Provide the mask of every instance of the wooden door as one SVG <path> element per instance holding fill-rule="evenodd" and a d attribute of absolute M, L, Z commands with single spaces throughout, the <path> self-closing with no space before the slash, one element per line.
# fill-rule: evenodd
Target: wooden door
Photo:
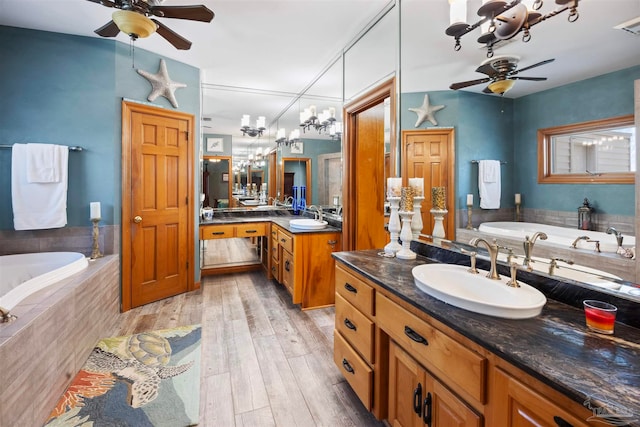
<path fill-rule="evenodd" d="M 193 145 L 189 136 L 193 134 L 193 116 L 186 114 L 153 107 L 123 102 L 123 166 L 122 220 L 123 238 L 123 310 L 142 305 L 185 292 L 193 288 L 193 267 L 189 261 L 193 258 L 193 242 L 192 195 Z"/>
<path fill-rule="evenodd" d="M 448 211 L 443 223 L 447 239 L 455 239 L 455 191 L 454 178 L 455 174 L 454 129 L 422 129 L 402 132 L 402 176 L 404 181 L 403 185 L 408 185 L 408 178 L 419 177 L 424 177 L 424 199 L 422 206 L 423 234 L 431 234 L 434 226 L 434 217 L 429 211 L 433 208 L 431 187 L 446 187 L 446 207 Z"/>

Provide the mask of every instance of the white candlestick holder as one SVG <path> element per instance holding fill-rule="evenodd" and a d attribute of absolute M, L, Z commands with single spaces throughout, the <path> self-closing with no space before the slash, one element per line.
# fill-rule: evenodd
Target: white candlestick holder
<path fill-rule="evenodd" d="M 414 211 L 400 211 L 399 215 L 402 219 L 402 226 L 400 234 L 400 238 L 402 242 L 402 248 L 396 253 L 396 257 L 400 259 L 416 259 L 416 254 L 410 248 L 410 244 L 412 240 L 413 236 L 411 228 L 411 222 L 414 215 Z"/>
<path fill-rule="evenodd" d="M 470 205 L 467 205 L 467 214 L 468 214 L 467 218 L 467 222 L 466 229 L 470 230 L 473 229 L 472 218 L 472 205 L 468 204 Z"/>
<path fill-rule="evenodd" d="M 446 237 L 445 230 L 443 224 L 444 217 L 449 211 L 445 209 L 443 210 L 437 209 L 431 209 L 430 211 L 434 218 L 434 225 L 432 233 L 434 243 L 438 244 Z"/>
<path fill-rule="evenodd" d="M 521 204 L 520 203 L 516 203 L 515 206 L 515 220 L 516 222 L 520 222 L 521 213 L 520 208 Z"/>
<path fill-rule="evenodd" d="M 421 205 L 425 197 L 417 196 L 413 198 L 414 202 L 413 206 L 414 208 L 414 215 L 411 222 L 411 228 L 412 232 L 413 240 L 419 240 L 419 236 L 423 228 L 423 224 L 421 212 Z"/>
<path fill-rule="evenodd" d="M 401 229 L 401 224 L 399 214 L 398 212 L 399 210 L 400 197 L 388 197 L 391 212 L 389 221 L 388 225 L 388 229 L 390 233 L 390 241 L 384 248 L 385 253 L 395 255 L 402 247 L 398 240 Z"/>
<path fill-rule="evenodd" d="M 93 224 L 92 235 L 92 252 L 90 258 L 92 259 L 96 259 L 103 256 L 99 249 L 99 229 L 98 224 L 100 220 L 99 218 L 95 219 L 91 219 Z"/>

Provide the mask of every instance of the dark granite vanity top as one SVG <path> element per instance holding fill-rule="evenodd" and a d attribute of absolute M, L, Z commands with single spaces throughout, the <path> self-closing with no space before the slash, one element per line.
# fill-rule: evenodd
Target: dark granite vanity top
<path fill-rule="evenodd" d="M 533 319 L 515 320 L 503 319 L 475 313 L 455 307 L 440 301 L 419 290 L 415 285 L 411 271 L 414 266 L 438 261 L 419 255 L 416 260 L 404 260 L 379 256 L 379 250 L 340 252 L 333 254 L 336 260 L 352 268 L 378 285 L 541 381 L 581 404 L 604 410 L 608 414 L 617 414 L 621 422 L 614 425 L 640 426 L 640 329 L 616 322 L 614 336 L 600 335 L 586 329 L 583 310 L 549 298 L 541 314 Z"/>
<path fill-rule="evenodd" d="M 341 229 L 340 222 L 327 220 L 328 224 L 326 228 L 318 230 L 306 230 L 293 227 L 290 227 L 289 222 L 294 219 L 305 218 L 314 218 L 313 213 L 308 211 L 306 215 L 294 215 L 288 210 L 241 210 L 218 212 L 214 213 L 213 219 L 207 221 L 201 220 L 199 225 L 216 225 L 237 224 L 261 222 L 270 222 L 274 223 L 293 234 L 339 232 Z"/>

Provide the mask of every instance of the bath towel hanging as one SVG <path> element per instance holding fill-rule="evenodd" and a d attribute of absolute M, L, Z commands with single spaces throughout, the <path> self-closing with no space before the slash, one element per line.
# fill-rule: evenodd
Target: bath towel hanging
<path fill-rule="evenodd" d="M 478 163 L 478 182 L 480 201 L 480 208 L 485 209 L 500 209 L 501 187 L 500 161 L 496 160 L 480 160 Z"/>
<path fill-rule="evenodd" d="M 59 181 L 42 183 L 38 182 L 29 183 L 27 177 L 27 144 L 14 144 L 12 148 L 11 180 L 12 200 L 14 219 L 14 229 L 19 230 L 27 230 L 61 228 L 67 224 L 67 199 L 68 177 L 68 147 L 61 146 L 58 151 L 59 157 L 57 161 L 59 170 Z"/>
<path fill-rule="evenodd" d="M 61 176 L 61 168 L 60 159 L 63 152 L 68 152 L 67 147 L 52 144 L 26 143 L 27 151 L 27 159 L 26 170 L 28 183 L 47 183 L 60 182 Z"/>

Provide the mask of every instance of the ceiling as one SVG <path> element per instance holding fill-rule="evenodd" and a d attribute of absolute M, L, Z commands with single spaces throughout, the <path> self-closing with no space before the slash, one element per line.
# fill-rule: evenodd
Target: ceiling
<path fill-rule="evenodd" d="M 164 5 L 204 4 L 216 14 L 211 23 L 157 18 L 173 30 L 194 43 L 189 51 L 178 51 L 157 34 L 137 41 L 136 46 L 202 69 L 203 88 L 202 115 L 212 119 L 204 123 L 204 133 L 232 134 L 235 149 L 257 144 L 255 138 L 243 137 L 239 129 L 241 114 L 250 114 L 253 122 L 258 115 L 265 115 L 269 125 L 289 106 L 297 113 L 298 105 L 292 101 L 319 76 L 369 25 L 395 2 L 385 0 L 165 0 Z M 549 77 L 545 82 L 520 81 L 504 96 L 513 98 L 640 64 L 640 37 L 612 27 L 640 16 L 640 0 L 580 0 L 579 7 L 580 18 L 574 23 L 569 23 L 565 12 L 532 28 L 532 41 L 523 44 L 519 35 L 496 50 L 496 55 L 520 56 L 520 68 L 551 58 L 557 61 L 525 72 L 522 76 Z M 445 91 L 451 83 L 485 77 L 474 71 L 486 57 L 486 53 L 476 41 L 481 32 L 477 30 L 462 38 L 462 50 L 453 51 L 454 40 L 443 33 L 450 22 L 448 0 L 401 0 L 401 92 Z M 0 0 L 0 25 L 12 26 L 92 37 L 98 37 L 93 31 L 109 21 L 113 10 L 87 0 Z M 372 49 L 369 56 L 393 69 L 397 59 L 394 45 L 397 32 L 393 31 L 373 31 L 368 42 L 370 46 L 391 46 L 391 55 L 386 54 L 384 48 Z M 339 62 L 317 82 L 316 86 L 334 85 L 323 94 L 339 100 L 341 93 L 334 83 L 342 75 Z M 348 70 L 366 81 L 367 70 L 373 66 L 365 60 L 347 63 Z M 481 0 L 468 0 L 468 21 L 475 22 Z M 557 7 L 554 0 L 545 0 L 541 12 L 548 13 Z M 383 19 L 395 26 L 398 21 L 394 10 Z M 481 84 L 464 89 L 478 93 L 486 86 Z M 121 33 L 116 39 L 128 44 L 128 37 Z M 365 66 L 356 72 L 357 64 Z M 317 107 L 325 107 L 320 99 Z"/>

